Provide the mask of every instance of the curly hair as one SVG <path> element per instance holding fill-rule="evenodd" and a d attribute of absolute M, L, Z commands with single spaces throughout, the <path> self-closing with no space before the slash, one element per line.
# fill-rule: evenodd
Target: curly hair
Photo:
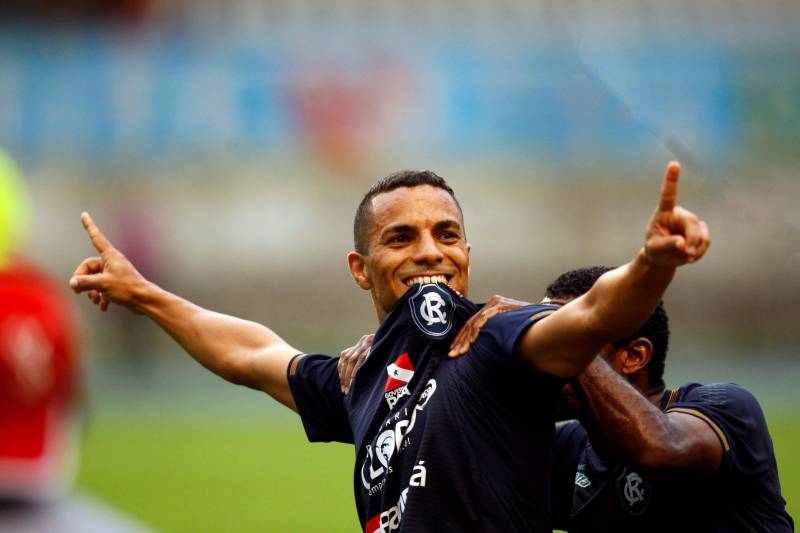
<path fill-rule="evenodd" d="M 651 386 L 664 386 L 663 376 L 665 367 L 665 360 L 668 349 L 669 339 L 669 320 L 662 301 L 657 306 L 652 314 L 637 332 L 628 338 L 622 339 L 614 343 L 617 348 L 638 337 L 645 337 L 653 344 L 653 353 L 647 368 Z M 569 271 L 562 274 L 547 287 L 545 296 L 555 299 L 570 299 L 579 297 L 590 289 L 600 276 L 613 269 L 603 266 L 592 266 Z"/>

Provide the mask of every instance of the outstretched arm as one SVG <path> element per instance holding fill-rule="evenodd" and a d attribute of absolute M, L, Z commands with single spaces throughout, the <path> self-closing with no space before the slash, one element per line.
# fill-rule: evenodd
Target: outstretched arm
<path fill-rule="evenodd" d="M 81 221 L 92 243 L 100 256 L 85 259 L 71 277 L 70 286 L 76 293 L 87 292 L 91 300 L 105 312 L 110 302 L 121 305 L 136 313 L 144 314 L 154 321 L 171 336 L 197 361 L 212 372 L 233 383 L 264 391 L 289 408 L 296 409 L 286 376 L 287 366 L 291 358 L 299 352 L 265 326 L 205 309 L 166 291 L 145 279 L 125 256 L 113 246 L 94 223 L 88 213 L 82 213 Z"/>
<path fill-rule="evenodd" d="M 661 299 L 675 272 L 677 266 L 697 261 L 703 256 L 710 243 L 707 225 L 692 213 L 676 205 L 677 189 L 680 165 L 672 161 L 667 167 L 658 206 L 647 229 L 645 245 L 632 261 L 601 276 L 588 292 L 537 323 L 526 331 L 517 347 L 518 355 L 536 370 L 561 377 L 571 377 L 581 372 L 605 344 L 633 334 L 645 322 Z"/>
<path fill-rule="evenodd" d="M 582 390 L 582 403 L 588 407 L 592 428 L 600 428 L 610 451 L 625 463 L 652 473 L 674 473 L 688 472 L 711 474 L 718 470 L 722 462 L 723 448 L 719 438 L 709 425 L 697 417 L 679 412 L 664 413 L 653 404 L 621 376 L 602 358 L 598 357 L 576 378 Z"/>

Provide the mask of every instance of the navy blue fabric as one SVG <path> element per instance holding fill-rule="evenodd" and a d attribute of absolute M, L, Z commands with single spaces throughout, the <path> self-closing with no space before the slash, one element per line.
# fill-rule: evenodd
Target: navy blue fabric
<path fill-rule="evenodd" d="M 341 392 L 341 388 L 337 370 L 338 359 L 324 354 L 302 354 L 295 357 L 303 357 L 298 363 L 298 370 L 302 370 L 302 380 L 290 375 L 290 382 L 295 401 L 302 399 L 303 405 L 301 419 L 309 441 L 314 442 L 337 442 L 350 443 L 354 442 L 352 433 L 344 406 L 344 396 Z M 294 358 L 288 367 L 291 368 Z M 309 405 L 315 406 L 312 408 L 305 407 Z"/>
<path fill-rule="evenodd" d="M 304 356 L 289 379 L 309 440 L 339 440 L 356 444 L 354 486 L 359 518 L 365 531 L 458 531 L 550 531 L 549 491 L 553 438 L 553 411 L 561 380 L 533 372 L 514 355 L 513 350 L 521 334 L 534 323 L 530 317 L 553 306 L 532 305 L 490 319 L 468 354 L 455 360 L 446 357 L 450 342 L 463 324 L 479 307 L 442 286 L 426 285 L 421 293 L 411 289 L 397 304 L 378 329 L 369 358 L 359 370 L 348 395 L 342 400 L 334 360 L 320 355 Z M 408 367 L 413 365 L 413 376 L 405 383 L 390 380 L 388 370 L 408 379 Z M 436 305 L 436 309 L 426 308 L 428 299 Z"/>
<path fill-rule="evenodd" d="M 680 387 L 676 401 L 666 411 L 698 412 L 725 435 L 720 441 L 728 444 L 720 470 L 714 476 L 688 476 L 653 480 L 622 464 L 604 462 L 591 446 L 586 432 L 577 421 L 556 428 L 556 446 L 552 491 L 554 526 L 574 533 L 690 531 L 695 532 L 749 532 L 780 533 L 794 531 L 793 521 L 786 511 L 780 488 L 772 444 L 762 410 L 754 396 L 742 387 L 732 384 L 703 385 L 692 383 Z M 667 390 L 661 409 L 666 408 Z"/>
<path fill-rule="evenodd" d="M 562 425 L 556 427 L 555 436 L 552 483 L 551 481 L 552 528 L 566 530 L 570 524 L 569 520 L 572 510 L 573 494 L 576 488 L 576 483 L 584 484 L 588 482 L 583 471 L 579 479 L 578 467 L 581 462 L 584 450 L 588 443 L 588 438 L 585 430 L 579 422 L 573 420 Z"/>

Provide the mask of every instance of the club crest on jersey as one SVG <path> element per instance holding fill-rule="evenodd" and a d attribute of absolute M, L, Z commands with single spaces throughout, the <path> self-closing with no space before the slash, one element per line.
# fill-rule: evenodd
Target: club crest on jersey
<path fill-rule="evenodd" d="M 414 374 L 414 367 L 407 352 L 401 355 L 391 364 L 387 368 L 387 379 L 384 396 L 390 408 L 394 407 L 398 400 L 402 397 L 410 394 L 407 384 L 410 382 Z"/>
<path fill-rule="evenodd" d="M 616 480 L 617 492 L 617 496 L 620 502 L 621 506 L 627 514 L 634 516 L 639 516 L 648 508 L 651 496 L 651 484 L 643 479 L 637 472 L 624 469 L 622 473 Z"/>
<path fill-rule="evenodd" d="M 417 327 L 427 336 L 434 339 L 440 338 L 447 334 L 452 328 L 452 315 L 454 306 L 451 294 L 436 284 L 427 284 L 420 286 L 409 300 L 412 319 Z"/>

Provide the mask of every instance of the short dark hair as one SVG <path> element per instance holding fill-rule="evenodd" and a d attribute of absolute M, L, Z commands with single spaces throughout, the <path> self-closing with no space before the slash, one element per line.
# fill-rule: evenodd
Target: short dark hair
<path fill-rule="evenodd" d="M 638 331 L 630 337 L 614 342 L 615 346 L 620 347 L 626 343 L 638 337 L 645 337 L 653 344 L 653 353 L 647 368 L 650 380 L 650 386 L 657 386 L 662 387 L 664 384 L 663 377 L 665 366 L 665 361 L 669 340 L 669 320 L 662 301 L 657 306 L 652 314 Z M 562 274 L 546 288 L 546 297 L 557 299 L 576 298 L 588 291 L 601 276 L 612 269 L 604 266 L 592 266 L 569 271 Z"/>
<path fill-rule="evenodd" d="M 401 170 L 384 177 L 377 181 L 364 196 L 357 209 L 353 224 L 354 243 L 355 251 L 368 256 L 369 248 L 368 228 L 371 221 L 371 201 L 376 195 L 394 190 L 403 187 L 413 187 L 427 185 L 444 190 L 452 197 L 459 211 L 463 222 L 463 213 L 453 190 L 442 177 L 429 170 Z"/>

